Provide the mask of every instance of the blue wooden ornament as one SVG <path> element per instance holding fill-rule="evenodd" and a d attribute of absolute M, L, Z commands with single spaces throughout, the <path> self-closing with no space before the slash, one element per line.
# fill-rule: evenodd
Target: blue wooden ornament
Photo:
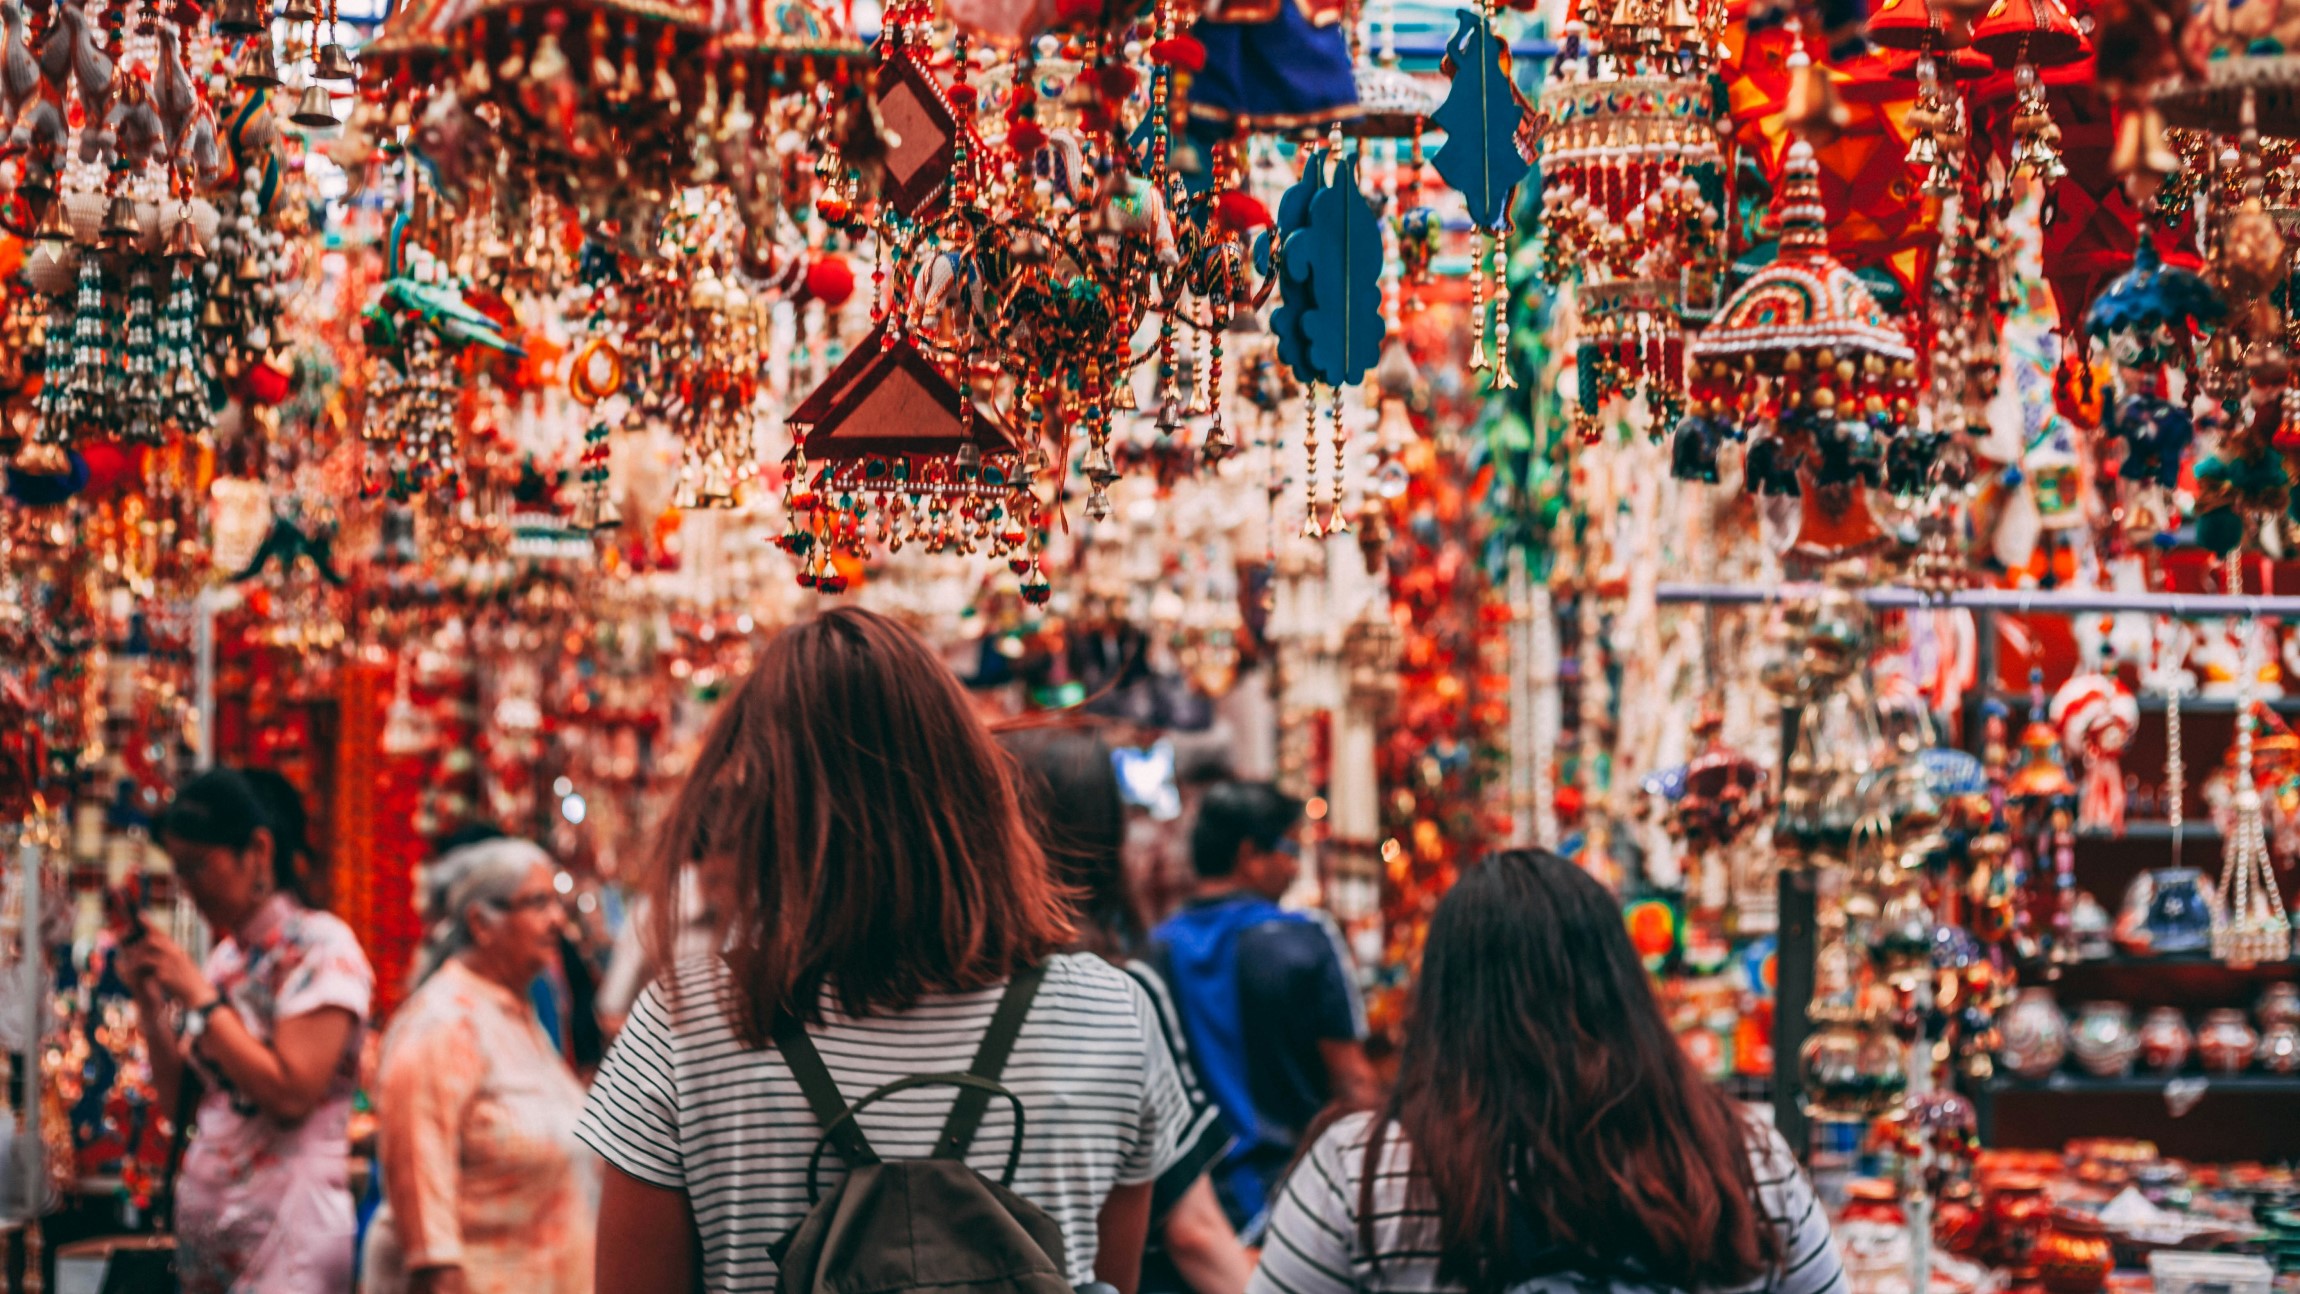
<path fill-rule="evenodd" d="M 1311 199 L 1306 227 L 1287 238 L 1283 258 L 1290 278 L 1299 275 L 1309 280 L 1311 305 L 1302 317 L 1301 330 L 1307 341 L 1308 371 L 1296 366 L 1297 377 L 1339 387 L 1359 382 L 1379 359 L 1384 331 L 1380 282 L 1383 254 L 1380 226 L 1358 183 L 1354 160 L 1339 161 L 1332 182 Z"/>
<path fill-rule="evenodd" d="M 1432 120 L 1447 136 L 1431 162 L 1442 178 L 1466 198 L 1470 220 L 1481 229 L 1498 232 L 1506 223 L 1510 194 L 1531 168 L 1519 149 L 1516 137 L 1526 109 L 1502 64 L 1502 50 L 1486 20 L 1472 10 L 1457 10 L 1458 30 L 1446 47 L 1452 85 Z"/>
<path fill-rule="evenodd" d="M 1306 274 L 1296 274 L 1296 265 L 1285 264 L 1277 286 L 1280 303 L 1271 313 L 1270 326 L 1280 361 L 1298 374 L 1308 370 L 1308 342 L 1303 330 L 1305 313 L 1313 306 L 1312 286 Z M 1286 246 L 1293 235 L 1308 226 L 1312 201 L 1325 186 L 1322 158 L 1304 167 L 1303 177 L 1282 196 L 1274 218 L 1275 228 L 1266 235 L 1267 245 L 1257 249 L 1256 262 L 1265 274 L 1269 272 L 1271 254 L 1284 261 Z"/>

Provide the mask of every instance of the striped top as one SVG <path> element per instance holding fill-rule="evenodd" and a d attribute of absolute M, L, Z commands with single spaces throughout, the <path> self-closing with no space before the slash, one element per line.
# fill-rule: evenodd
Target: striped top
<path fill-rule="evenodd" d="M 660 982 L 643 994 L 598 1074 L 577 1133 L 611 1164 L 641 1181 L 688 1194 L 701 1236 L 705 1288 L 732 1293 L 775 1290 L 778 1272 L 769 1252 L 807 1213 L 806 1167 L 821 1132 L 803 1095 L 777 1050 L 745 1048 L 727 1021 L 732 988 L 723 961 L 710 956 L 680 963 L 669 990 Z M 1092 1281 L 1099 1210 L 1113 1187 L 1153 1181 L 1179 1156 L 1194 1123 L 1188 1097 L 1147 996 L 1124 972 L 1089 954 L 1053 957 L 1000 1080 L 1026 1107 L 1026 1134 L 1013 1189 L 1048 1212 L 1062 1230 L 1071 1282 Z M 809 1034 L 849 1104 L 899 1077 L 967 1070 L 1003 992 L 1003 987 L 932 998 L 901 1014 L 861 1019 L 844 1016 L 826 991 L 823 1023 Z M 928 1157 L 953 1102 L 953 1088 L 902 1092 L 870 1106 L 857 1120 L 874 1150 L 887 1160 Z M 970 1149 L 969 1163 L 996 1179 L 1014 1134 L 1008 1103 L 993 1100 Z M 844 1172 L 835 1152 L 826 1150 L 820 1179 L 826 1191 Z"/>
<path fill-rule="evenodd" d="M 1439 1218 L 1433 1202 L 1407 1198 L 1410 1150 L 1394 1126 L 1384 1135 L 1380 1170 L 1374 1185 L 1373 1255 L 1363 1251 L 1357 1212 L 1372 1115 L 1357 1114 L 1335 1122 L 1294 1170 L 1271 1217 L 1266 1244 L 1247 1294 L 1451 1294 L 1460 1288 L 1438 1280 Z M 1778 1272 L 1745 1288 L 1749 1294 L 1847 1294 L 1848 1285 L 1825 1212 L 1779 1133 L 1767 1129 L 1764 1144 L 1751 1148 L 1757 1188 L 1765 1214 L 1780 1228 L 1785 1256 Z M 1675 1294 L 1661 1286 L 1570 1273 L 1538 1278 L 1515 1288 L 1522 1294 Z"/>

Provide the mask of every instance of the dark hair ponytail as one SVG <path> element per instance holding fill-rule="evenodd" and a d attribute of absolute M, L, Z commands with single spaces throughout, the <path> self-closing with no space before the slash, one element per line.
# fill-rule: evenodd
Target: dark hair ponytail
<path fill-rule="evenodd" d="M 247 848 L 258 828 L 268 831 L 273 845 L 272 867 L 275 886 L 307 907 L 314 906 L 306 885 L 307 865 L 316 860 L 307 837 L 308 821 L 300 793 L 285 777 L 272 770 L 215 768 L 197 775 L 180 787 L 157 823 L 156 837 L 239 850 Z"/>

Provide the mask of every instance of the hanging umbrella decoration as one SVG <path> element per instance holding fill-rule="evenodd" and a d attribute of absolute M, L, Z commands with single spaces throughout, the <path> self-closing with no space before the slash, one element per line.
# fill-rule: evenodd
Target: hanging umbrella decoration
<path fill-rule="evenodd" d="M 1535 116 L 1535 160 L 1541 174 L 1541 277 L 1552 285 L 1573 281 L 1581 329 L 1575 357 L 1581 392 L 1577 407 L 1585 436 L 1596 433 L 1598 410 L 1607 393 L 1647 397 L 1659 428 L 1675 423 L 1683 399 L 1683 324 L 1706 319 L 1715 310 L 1723 272 L 1722 163 L 1714 116 L 1712 37 L 1723 19 L 1723 6 L 1679 1 L 1646 13 L 1626 5 L 1616 14 L 1591 5 L 1589 23 L 1569 25 Z"/>
<path fill-rule="evenodd" d="M 1506 47 L 1495 36 L 1489 2 L 1476 11 L 1457 9 L 1458 30 L 1447 43 L 1444 63 L 1452 84 L 1432 120 L 1448 137 L 1431 160 L 1438 174 L 1465 198 L 1471 223 L 1486 234 L 1486 254 L 1474 258 L 1471 279 L 1474 335 L 1470 364 L 1474 370 L 1493 369 L 1492 386 L 1504 390 L 1517 385 L 1508 365 L 1507 252 L 1510 201 L 1515 187 L 1531 169 L 1517 142 L 1528 108 L 1509 75 Z M 1486 351 L 1485 324 L 1489 263 L 1493 304 L 1493 358 Z"/>
<path fill-rule="evenodd" d="M 1692 368 L 1690 409 L 1673 434 L 1672 471 L 1680 479 L 1715 483 L 1721 442 L 1755 437 L 1746 455 L 1745 487 L 1751 494 L 1804 497 L 1805 516 L 1798 547 L 1817 558 L 1839 557 L 1872 545 L 1883 534 L 1868 510 L 1864 490 L 1885 484 L 1889 462 L 1927 452 L 1912 435 L 1915 351 L 1860 278 L 1829 254 L 1813 146 L 1799 138 L 1789 147 L 1773 211 L 1781 231 L 1779 255 L 1738 289 L 1690 346 Z M 1925 480 L 1925 465 L 1893 461 L 1895 481 Z"/>

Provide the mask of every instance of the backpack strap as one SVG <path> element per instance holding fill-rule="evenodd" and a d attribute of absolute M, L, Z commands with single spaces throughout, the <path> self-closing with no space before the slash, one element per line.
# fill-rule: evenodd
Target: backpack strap
<path fill-rule="evenodd" d="M 1009 1095 L 997 1084 L 1044 977 L 1044 964 L 1014 973 L 987 1028 L 969 1073 L 983 1083 L 961 1086 L 933 1157 L 964 1160 L 993 1095 Z"/>
<path fill-rule="evenodd" d="M 879 1163 L 879 1157 L 870 1146 L 816 1048 L 798 1020 L 786 1013 L 778 1016 L 772 1031 L 773 1040 L 807 1099 L 822 1132 L 822 1139 L 833 1144 L 850 1168 Z M 822 1144 L 817 1142 L 818 1159 Z"/>

